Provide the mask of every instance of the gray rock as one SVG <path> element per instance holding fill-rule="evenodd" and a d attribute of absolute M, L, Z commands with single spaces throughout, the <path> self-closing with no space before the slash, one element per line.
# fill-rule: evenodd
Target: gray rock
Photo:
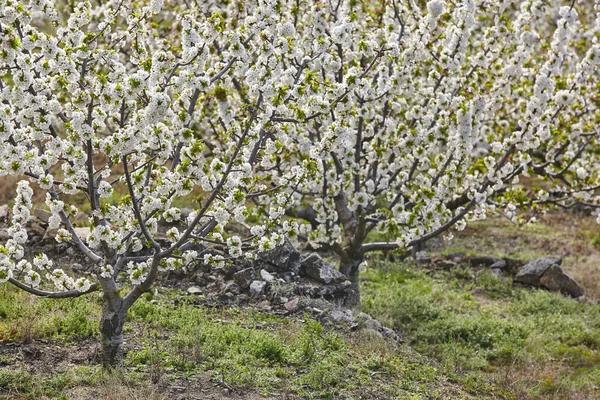
<path fill-rule="evenodd" d="M 352 311 L 347 309 L 342 310 L 332 310 L 325 314 L 323 318 L 323 321 L 333 323 L 334 325 L 342 323 L 349 324 L 354 321 L 354 316 Z"/>
<path fill-rule="evenodd" d="M 367 329 L 372 329 L 378 331 L 382 329 L 382 326 L 380 322 L 372 318 L 368 318 L 370 319 L 365 320 L 363 324 L 364 328 Z"/>
<path fill-rule="evenodd" d="M 507 264 L 506 260 L 502 259 L 495 262 L 489 267 L 492 269 L 505 269 L 507 268 Z"/>
<path fill-rule="evenodd" d="M 416 251 L 414 258 L 416 263 L 420 265 L 430 264 L 432 260 L 429 254 L 425 251 L 418 251 L 417 253 Z"/>
<path fill-rule="evenodd" d="M 250 294 L 253 296 L 257 297 L 263 294 L 267 284 L 265 281 L 259 280 L 254 280 L 250 285 Z"/>
<path fill-rule="evenodd" d="M 258 304 L 258 308 L 263 311 L 271 311 L 272 309 L 272 307 L 269 301 L 268 300 L 264 300 L 266 301 L 263 301 Z"/>
<path fill-rule="evenodd" d="M 491 274 L 494 278 L 498 279 L 502 279 L 504 274 L 503 269 L 499 268 L 495 268 L 491 270 Z"/>
<path fill-rule="evenodd" d="M 514 281 L 534 286 L 539 286 L 541 278 L 548 269 L 554 265 L 559 265 L 562 263 L 562 259 L 558 257 L 546 257 L 540 258 L 531 261 L 522 267 L 515 277 Z"/>
<path fill-rule="evenodd" d="M 552 291 L 557 291 L 571 296 L 577 298 L 584 295 L 584 290 L 569 274 L 556 264 L 555 264 L 548 268 L 539 281 L 540 285 L 545 288 Z"/>
<path fill-rule="evenodd" d="M 84 270 L 84 267 L 79 263 L 73 263 L 71 266 L 71 268 L 74 270 L 72 271 L 80 272 Z"/>
<path fill-rule="evenodd" d="M 468 263 L 469 263 L 471 267 L 489 267 L 498 261 L 498 259 L 493 257 L 477 255 L 468 258 Z"/>
<path fill-rule="evenodd" d="M 255 273 L 254 268 L 250 267 L 237 272 L 233 275 L 233 279 L 242 290 L 248 289 L 255 277 Z"/>
<path fill-rule="evenodd" d="M 274 276 L 267 271 L 263 269 L 260 271 L 261 279 L 267 282 L 272 282 L 275 280 Z"/>
<path fill-rule="evenodd" d="M 301 265 L 301 271 L 308 277 L 318 282 L 326 284 L 346 282 L 347 278 L 333 266 L 324 260 L 316 253 L 312 253 L 302 260 Z"/>
<path fill-rule="evenodd" d="M 0 206 L 0 221 L 2 220 L 6 220 L 8 219 L 9 211 L 9 206 L 5 204 L 5 205 Z"/>
<path fill-rule="evenodd" d="M 289 301 L 284 304 L 284 307 L 287 311 L 292 312 L 298 309 L 299 298 L 295 298 Z"/>
<path fill-rule="evenodd" d="M 283 244 L 274 249 L 258 254 L 255 264 L 264 268 L 270 267 L 282 272 L 285 271 L 292 271 L 297 273 L 300 268 L 300 253 L 290 241 L 286 238 Z"/>
<path fill-rule="evenodd" d="M 370 328 L 365 328 L 360 331 L 360 334 L 364 337 L 368 339 L 376 339 L 383 340 L 384 338 L 383 336 L 378 330 Z"/>
<path fill-rule="evenodd" d="M 444 259 L 438 259 L 434 261 L 435 267 L 441 269 L 446 270 L 450 270 L 456 267 L 457 263 L 453 261 Z"/>
<path fill-rule="evenodd" d="M 193 295 L 200 295 L 202 294 L 202 290 L 200 287 L 196 286 L 192 286 L 187 289 L 187 293 Z"/>
<path fill-rule="evenodd" d="M 232 281 L 227 281 L 229 282 L 226 282 L 225 290 L 232 293 L 232 294 L 236 295 L 240 293 L 240 288 L 238 284 Z"/>
<path fill-rule="evenodd" d="M 10 236 L 7 229 L 0 229 L 0 241 L 5 241 L 9 239 L 10 237 Z"/>
<path fill-rule="evenodd" d="M 52 215 L 52 213 L 43 209 L 35 208 L 34 207 L 33 214 L 39 220 L 47 224 L 49 220 Z"/>
<path fill-rule="evenodd" d="M 73 229 L 75 233 L 82 241 L 88 238 L 91 234 L 90 228 L 86 227 L 77 227 Z"/>
<path fill-rule="evenodd" d="M 380 331 L 385 338 L 392 340 L 396 342 L 400 343 L 404 342 L 404 339 L 393 330 L 389 328 L 385 327 L 381 327 Z"/>

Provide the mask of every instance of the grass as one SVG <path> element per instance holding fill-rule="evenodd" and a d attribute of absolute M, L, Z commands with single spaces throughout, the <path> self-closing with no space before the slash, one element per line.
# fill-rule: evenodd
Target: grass
<path fill-rule="evenodd" d="M 3 283 L 0 287 L 0 335 L 0 341 L 18 341 L 28 343 L 36 339 L 51 339 L 65 341 L 80 340 L 96 336 L 97 332 L 97 322 L 100 316 L 100 304 L 98 298 L 56 299 L 38 299 L 22 291 L 17 290 Z"/>
<path fill-rule="evenodd" d="M 588 297 L 600 299 L 600 236 L 595 218 L 562 212 L 548 213 L 539 219 L 538 223 L 520 228 L 503 218 L 490 218 L 486 220 L 470 223 L 464 231 L 454 233 L 455 237 L 452 241 L 444 243 L 433 243 L 435 250 L 444 255 L 459 252 L 469 255 L 480 255 L 493 256 L 501 258 L 506 257 L 524 260 L 545 256 L 561 256 L 563 260 L 562 267 L 576 280 L 583 283 Z"/>
<path fill-rule="evenodd" d="M 318 322 L 306 317 L 300 322 L 255 312 L 245 312 L 235 309 L 225 311 L 194 307 L 191 303 L 181 302 L 176 309 L 162 303 L 158 305 L 141 302 L 131 310 L 131 319 L 147 327 L 141 350 L 128 353 L 127 365 L 141 367 L 152 374 L 157 383 L 167 371 L 178 374 L 193 374 L 205 371 L 211 373 L 213 380 L 243 390 L 255 390 L 266 395 L 283 390 L 303 398 L 352 398 L 353 393 L 360 392 L 362 396 L 388 395 L 398 398 L 434 396 L 435 390 L 430 390 L 440 379 L 430 365 L 417 363 L 413 356 L 408 356 L 406 350 L 389 347 L 386 343 L 357 335 L 346 337 L 323 327 Z"/>
<path fill-rule="evenodd" d="M 384 323 L 406 332 L 408 340 L 415 350 L 437 360 L 445 373 L 476 396 L 493 396 L 510 399 L 571 399 L 598 398 L 600 394 L 600 308 L 596 305 L 582 304 L 570 298 L 540 290 L 514 289 L 506 281 L 498 280 L 487 273 L 460 270 L 430 274 L 412 267 L 384 264 L 379 268 L 370 270 L 364 277 L 363 308 Z"/>
<path fill-rule="evenodd" d="M 206 308 L 194 304 L 194 298 L 175 291 L 166 291 L 156 296 L 141 299 L 130 311 L 125 337 L 128 350 L 121 376 L 114 377 L 99 369 L 93 360 L 78 367 L 56 361 L 56 369 L 38 368 L 35 361 L 20 361 L 6 354 L 0 356 L 0 398 L 99 398 L 103 399 L 134 398 L 158 399 L 170 397 L 163 389 L 180 381 L 189 382 L 207 375 L 212 382 L 244 392 L 267 396 L 286 396 L 290 398 L 323 399 L 379 398 L 420 399 L 470 398 L 459 386 L 452 383 L 424 358 L 405 346 L 397 346 L 358 332 L 345 334 L 326 328 L 308 316 L 298 319 L 282 318 L 252 310 Z M 9 286 L 1 285 L 0 289 L 3 341 L 39 340 L 46 341 L 75 351 L 98 337 L 96 323 L 100 310 L 99 300 L 92 297 L 65 302 L 31 298 Z M 33 322 L 23 333 L 23 318 Z M 27 316 L 39 316 L 31 320 Z M 37 364 L 48 364 L 42 360 Z"/>
<path fill-rule="evenodd" d="M 85 366 L 72 368 L 65 372 L 49 376 L 35 375 L 22 370 L 0 370 L 0 399 L 19 398 L 50 398 L 63 400 L 78 398 L 78 388 L 84 387 L 97 389 L 93 392 L 101 398 L 107 400 L 144 399 L 151 400 L 166 399 L 165 397 L 157 395 L 152 388 L 139 388 L 139 375 L 137 381 L 132 374 L 109 373 L 98 367 L 91 367 Z M 90 397 L 80 397 L 81 399 Z"/>
<path fill-rule="evenodd" d="M 185 383 L 203 389 L 214 388 L 215 399 L 222 395 L 222 386 L 257 397 L 319 399 L 522 399 L 575 400 L 600 398 L 600 307 L 544 291 L 514 288 L 510 281 L 495 278 L 488 271 L 459 266 L 449 271 L 426 271 L 411 265 L 375 260 L 362 278 L 362 309 L 403 334 L 408 346 L 395 346 L 361 332 L 344 332 L 328 329 L 309 317 L 285 318 L 248 309 L 214 309 L 194 304 L 194 298 L 175 291 L 161 289 L 159 295 L 144 297 L 131 309 L 125 332 L 126 348 L 125 368 L 113 375 L 100 370 L 92 356 L 78 366 L 51 358 L 36 361 L 20 358 L 10 345 L 0 345 L 0 399 L 164 399 L 173 397 L 167 388 Z M 497 219 L 472 224 L 445 248 L 438 248 L 438 253 L 464 252 L 479 255 L 510 256 L 527 260 L 542 255 L 563 255 L 563 266 L 586 287 L 586 296 L 600 298 L 600 270 L 597 227 L 575 217 L 569 225 L 551 214 L 539 225 L 522 230 Z M 101 311 L 100 297 L 94 296 L 68 300 L 37 299 L 6 285 L 0 285 L 0 343 L 47 343 L 74 352 L 87 347 L 91 353 L 98 338 L 97 322 Z M 53 370 L 41 366 L 57 363 Z"/>

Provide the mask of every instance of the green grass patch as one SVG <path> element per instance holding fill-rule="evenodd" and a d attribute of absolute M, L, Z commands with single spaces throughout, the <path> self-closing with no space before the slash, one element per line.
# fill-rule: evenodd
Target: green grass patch
<path fill-rule="evenodd" d="M 418 351 L 439 361 L 444 371 L 476 395 L 512 396 L 518 399 L 520 395 L 497 378 L 503 371 L 534 368 L 535 372 L 519 377 L 528 396 L 537 399 L 564 398 L 576 393 L 593 394 L 598 386 L 598 366 L 600 362 L 600 309 L 597 305 L 582 304 L 570 298 L 541 290 L 515 289 L 509 282 L 497 279 L 486 272 L 478 272 L 464 268 L 448 272 L 427 273 L 414 267 L 383 263 L 376 268 L 372 268 L 363 276 L 363 309 L 389 325 L 407 334 L 409 342 Z M 540 390 L 537 372 L 541 373 L 548 368 L 560 372 L 560 376 L 552 378 L 560 388 L 554 396 L 552 390 Z"/>
<path fill-rule="evenodd" d="M 101 311 L 101 305 L 98 297 L 90 296 L 86 298 L 66 299 L 53 299 L 37 298 L 7 284 L 1 284 L 0 289 L 0 341 L 22 341 L 26 342 L 36 339 L 53 339 L 65 341 L 71 341 L 84 339 L 98 336 L 98 323 Z"/>

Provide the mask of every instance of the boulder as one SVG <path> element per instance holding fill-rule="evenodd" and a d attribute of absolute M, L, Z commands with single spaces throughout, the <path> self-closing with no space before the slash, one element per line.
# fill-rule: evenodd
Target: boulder
<path fill-rule="evenodd" d="M 267 284 L 265 281 L 259 280 L 254 280 L 250 285 L 250 294 L 253 296 L 257 297 L 263 294 Z"/>
<path fill-rule="evenodd" d="M 531 261 L 522 267 L 515 277 L 514 282 L 522 283 L 534 286 L 539 286 L 540 280 L 546 271 L 551 267 L 555 265 L 559 266 L 562 262 L 562 259 L 558 257 L 546 257 L 540 258 Z"/>
<path fill-rule="evenodd" d="M 233 279 L 242 290 L 248 289 L 254 280 L 255 274 L 254 268 L 249 267 L 237 272 L 233 275 Z"/>
<path fill-rule="evenodd" d="M 540 279 L 540 285 L 545 288 L 552 291 L 557 291 L 571 296 L 575 298 L 578 298 L 584 294 L 584 290 L 569 274 L 556 264 L 549 267 Z"/>
<path fill-rule="evenodd" d="M 283 244 L 271 250 L 258 254 L 255 263 L 256 266 L 262 268 L 280 271 L 281 272 L 290 271 L 298 273 L 300 266 L 300 253 L 290 241 L 286 238 Z"/>
<path fill-rule="evenodd" d="M 341 273 L 333 266 L 324 260 L 316 253 L 312 253 L 302 260 L 301 265 L 301 273 L 317 282 L 325 284 L 337 283 L 341 283 L 347 280 L 346 276 Z"/>

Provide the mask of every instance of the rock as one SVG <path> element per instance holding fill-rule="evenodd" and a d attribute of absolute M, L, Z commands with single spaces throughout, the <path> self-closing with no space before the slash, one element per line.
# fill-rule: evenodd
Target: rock
<path fill-rule="evenodd" d="M 324 260 L 316 253 L 312 253 L 301 261 L 301 271 L 308 277 L 318 282 L 326 284 L 343 282 L 347 280 L 347 278 L 333 266 Z"/>
<path fill-rule="evenodd" d="M 40 224 L 35 221 L 32 221 L 29 226 L 28 233 L 32 236 L 37 236 L 42 237 L 44 236 L 46 231 Z"/>
<path fill-rule="evenodd" d="M 493 268 L 495 269 L 491 269 L 491 274 L 494 278 L 498 279 L 502 279 L 504 274 L 503 269 L 499 268 Z"/>
<path fill-rule="evenodd" d="M 91 234 L 90 228 L 86 227 L 76 227 L 75 229 L 74 227 L 75 234 L 82 240 L 87 239 Z"/>
<path fill-rule="evenodd" d="M 284 307 L 287 311 L 292 312 L 298 309 L 298 306 L 299 298 L 295 298 L 289 301 L 284 304 Z"/>
<path fill-rule="evenodd" d="M 489 267 L 492 269 L 505 269 L 507 268 L 507 264 L 506 260 L 502 259 L 495 262 Z"/>
<path fill-rule="evenodd" d="M 267 271 L 263 269 L 260 272 L 261 278 L 266 282 L 272 282 L 275 280 L 274 276 Z"/>
<path fill-rule="evenodd" d="M 468 258 L 468 261 L 471 267 L 489 267 L 498 261 L 498 259 L 493 257 L 485 256 L 473 256 Z"/>
<path fill-rule="evenodd" d="M 265 281 L 259 280 L 254 280 L 250 285 L 250 294 L 253 296 L 257 297 L 263 294 L 267 284 Z"/>
<path fill-rule="evenodd" d="M 240 288 L 238 284 L 232 281 L 227 281 L 226 283 L 225 290 L 235 295 L 239 294 L 240 292 Z"/>
<path fill-rule="evenodd" d="M 539 258 L 531 261 L 522 267 L 515 277 L 515 282 L 522 283 L 534 286 L 539 286 L 540 280 L 541 278 L 548 269 L 554 265 L 559 265 L 562 263 L 562 259 L 558 257 L 545 257 L 543 258 Z"/>
<path fill-rule="evenodd" d="M 200 287 L 196 286 L 192 286 L 187 289 L 187 293 L 191 295 L 200 295 L 202 294 L 202 290 Z"/>
<path fill-rule="evenodd" d="M 274 300 L 276 304 L 285 304 L 290 300 L 286 297 L 279 296 L 274 299 Z"/>
<path fill-rule="evenodd" d="M 437 259 L 433 261 L 436 268 L 442 269 L 444 270 L 448 270 L 452 269 L 456 267 L 457 263 L 453 261 L 444 259 Z"/>
<path fill-rule="evenodd" d="M 286 238 L 283 244 L 271 250 L 258 254 L 255 264 L 265 268 L 270 267 L 282 272 L 289 271 L 298 272 L 300 268 L 300 253 L 290 241 Z"/>
<path fill-rule="evenodd" d="M 0 221 L 3 221 L 8 219 L 9 211 L 9 206 L 5 204 L 5 205 L 0 206 Z"/>
<path fill-rule="evenodd" d="M 360 333 L 364 338 L 372 340 L 372 339 L 376 339 L 383 340 L 384 338 L 383 336 L 378 330 L 370 328 L 365 328 L 360 331 Z"/>
<path fill-rule="evenodd" d="M 218 296 L 218 301 L 223 304 L 228 305 L 232 303 L 235 296 L 231 293 L 229 292 L 227 292 Z"/>
<path fill-rule="evenodd" d="M 342 310 L 334 310 L 330 311 L 324 315 L 323 320 L 330 323 L 334 324 L 334 325 L 342 323 L 349 324 L 354 321 L 354 316 L 352 311 L 347 309 Z"/>
<path fill-rule="evenodd" d="M 33 215 L 39 220 L 44 223 L 48 223 L 49 220 L 52 215 L 52 213 L 43 209 L 35 208 L 33 211 Z"/>
<path fill-rule="evenodd" d="M 418 251 L 417 253 L 416 251 L 414 258 L 416 263 L 420 265 L 423 265 L 430 264 L 432 260 L 428 253 L 425 251 Z"/>
<path fill-rule="evenodd" d="M 370 319 L 365 320 L 363 324 L 363 327 L 366 329 L 370 329 L 378 331 L 382 329 L 382 326 L 380 322 L 372 318 L 368 318 Z"/>
<path fill-rule="evenodd" d="M 233 275 L 233 279 L 242 290 L 248 289 L 255 277 L 255 273 L 254 268 L 250 267 L 237 272 Z"/>
<path fill-rule="evenodd" d="M 0 229 L 0 241 L 5 241 L 9 239 L 10 238 L 10 234 L 9 236 L 7 229 Z"/>
<path fill-rule="evenodd" d="M 452 253 L 447 256 L 448 259 L 456 263 L 458 263 L 463 262 L 466 257 L 466 254 L 461 252 L 455 252 L 457 253 Z"/>
<path fill-rule="evenodd" d="M 539 282 L 541 286 L 549 290 L 564 293 L 576 298 L 583 296 L 584 290 L 571 276 L 558 265 L 554 264 L 547 269 L 541 278 Z"/>
<path fill-rule="evenodd" d="M 78 263 L 73 263 L 71 266 L 71 269 L 72 267 L 73 271 L 80 272 L 84 270 L 84 268 L 82 264 Z"/>
<path fill-rule="evenodd" d="M 400 343 L 404 342 L 403 338 L 399 335 L 393 330 L 389 328 L 385 327 L 381 327 L 380 331 L 384 337 L 394 341 Z"/>
<path fill-rule="evenodd" d="M 272 309 L 272 307 L 269 301 L 268 300 L 264 300 L 258 304 L 258 308 L 263 311 L 271 311 Z"/>

